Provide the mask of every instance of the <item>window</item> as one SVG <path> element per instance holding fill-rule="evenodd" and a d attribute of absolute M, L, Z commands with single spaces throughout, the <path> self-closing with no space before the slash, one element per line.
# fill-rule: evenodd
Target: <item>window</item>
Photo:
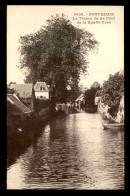
<path fill-rule="evenodd" d="M 40 91 L 44 91 L 46 89 L 44 87 L 40 86 Z"/>

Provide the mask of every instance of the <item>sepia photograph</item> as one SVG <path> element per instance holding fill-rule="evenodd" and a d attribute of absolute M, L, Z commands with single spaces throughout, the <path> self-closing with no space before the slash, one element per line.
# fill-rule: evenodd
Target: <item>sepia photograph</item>
<path fill-rule="evenodd" d="M 7 96 L 7 161 L 6 176 L 7 174 L 6 187 L 9 190 L 69 190 L 125 190 L 125 185 L 124 128 L 124 19 L 124 6 L 107 6 L 103 5 L 97 6 L 83 5 L 7 5 Z"/>

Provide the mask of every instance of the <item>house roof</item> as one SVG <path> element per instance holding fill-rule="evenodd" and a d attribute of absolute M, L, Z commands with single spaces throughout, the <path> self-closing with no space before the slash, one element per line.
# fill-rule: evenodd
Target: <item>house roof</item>
<path fill-rule="evenodd" d="M 22 98 L 30 98 L 32 94 L 33 83 L 32 85 L 32 83 L 26 84 L 16 84 L 12 83 L 10 86 L 11 89 L 14 89 L 18 94 L 19 92 L 19 96 Z"/>
<path fill-rule="evenodd" d="M 84 94 L 82 94 L 75 100 L 78 101 L 82 101 L 84 98 Z"/>
<path fill-rule="evenodd" d="M 44 91 L 49 91 L 48 87 L 45 82 L 37 82 L 34 87 L 34 91 L 37 92 L 41 92 L 42 90 L 40 89 L 42 86 L 43 90 Z"/>
<path fill-rule="evenodd" d="M 32 111 L 24 105 L 16 96 L 15 94 L 15 96 L 11 94 L 7 94 L 7 99 L 11 104 L 16 106 L 18 109 L 24 113 L 29 113 Z"/>

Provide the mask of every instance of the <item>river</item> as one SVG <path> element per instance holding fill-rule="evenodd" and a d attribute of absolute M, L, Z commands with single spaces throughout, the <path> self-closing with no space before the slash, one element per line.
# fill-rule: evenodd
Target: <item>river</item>
<path fill-rule="evenodd" d="M 102 126 L 103 118 L 98 114 L 90 114 L 82 112 L 77 114 L 62 115 L 52 120 L 45 125 L 38 136 L 38 137 L 32 139 L 32 141 L 23 152 L 18 153 L 19 149 L 18 149 L 13 162 L 7 167 L 7 189 L 60 189 L 101 190 L 115 189 L 114 190 L 124 189 L 124 131 L 116 130 L 104 130 Z"/>

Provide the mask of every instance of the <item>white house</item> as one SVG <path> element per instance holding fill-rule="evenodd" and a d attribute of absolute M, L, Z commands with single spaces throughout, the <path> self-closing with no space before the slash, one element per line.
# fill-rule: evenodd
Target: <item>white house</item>
<path fill-rule="evenodd" d="M 37 82 L 34 86 L 34 90 L 36 99 L 49 99 L 49 89 L 45 82 Z"/>
<path fill-rule="evenodd" d="M 95 105 L 99 105 L 101 101 L 102 91 L 103 90 L 98 90 L 96 93 L 95 98 L 94 102 L 95 100 Z"/>
<path fill-rule="evenodd" d="M 79 109 L 81 109 L 81 104 L 82 102 L 84 106 L 85 104 L 84 94 L 81 94 L 75 101 L 78 105 Z"/>

